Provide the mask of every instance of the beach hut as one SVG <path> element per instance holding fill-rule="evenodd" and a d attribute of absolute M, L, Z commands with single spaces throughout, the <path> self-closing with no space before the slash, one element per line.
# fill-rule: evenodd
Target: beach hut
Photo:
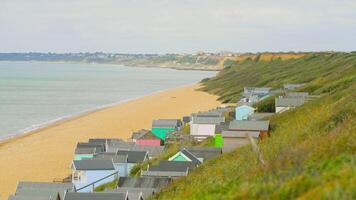
<path fill-rule="evenodd" d="M 181 120 L 177 119 L 159 119 L 157 120 L 153 120 L 152 124 L 152 128 L 151 130 L 154 135 L 164 141 L 165 141 L 167 134 L 178 130 L 181 128 L 182 124 Z"/>
<path fill-rule="evenodd" d="M 209 147 L 187 147 L 183 148 L 177 153 L 171 157 L 170 156 L 169 161 L 179 161 L 192 162 L 197 166 L 203 163 L 204 161 L 220 155 L 222 154 L 222 150 L 221 148 Z"/>
<path fill-rule="evenodd" d="M 191 135 L 199 140 L 204 139 L 207 137 L 216 135 L 215 134 L 217 125 L 219 125 L 225 122 L 225 117 L 223 116 L 223 112 L 213 111 L 209 111 L 207 112 L 197 113 L 192 115 L 192 119 L 190 123 L 190 133 Z"/>
<path fill-rule="evenodd" d="M 118 184 L 118 188 L 146 188 L 155 189 L 155 191 L 158 191 L 163 188 L 170 184 L 172 180 L 171 178 L 163 177 L 119 177 Z"/>
<path fill-rule="evenodd" d="M 196 166 L 202 164 L 202 162 L 203 160 L 198 159 L 195 155 L 188 151 L 188 150 L 184 148 L 168 159 L 170 161 L 180 161 L 193 162 Z"/>
<path fill-rule="evenodd" d="M 147 171 L 141 171 L 141 176 L 158 177 L 163 177 L 176 178 L 189 175 L 188 174 L 189 170 L 194 169 L 196 166 L 194 162 L 178 161 L 167 161 L 161 160 L 157 166 L 150 166 L 149 164 Z"/>
<path fill-rule="evenodd" d="M 118 171 L 118 175 L 121 176 L 127 176 L 128 174 L 128 156 L 126 155 L 117 155 L 116 153 L 108 152 L 104 152 L 106 153 L 101 153 L 96 155 L 91 159 L 96 160 L 112 160 L 115 170 Z"/>
<path fill-rule="evenodd" d="M 70 192 L 66 194 L 64 200 L 132 200 L 128 198 L 128 193 L 126 192 L 98 192 L 84 193 Z M 141 200 L 140 196 L 137 200 Z"/>
<path fill-rule="evenodd" d="M 221 148 L 223 145 L 223 138 L 221 134 L 216 134 L 214 138 L 214 147 L 219 148 Z"/>
<path fill-rule="evenodd" d="M 76 149 L 77 148 L 95 148 L 95 152 L 98 153 L 107 151 L 106 150 L 106 145 L 101 143 L 90 143 L 84 142 L 81 142 L 77 143 Z"/>
<path fill-rule="evenodd" d="M 255 112 L 255 108 L 252 107 L 247 105 L 240 105 L 242 106 L 237 106 L 235 110 L 235 119 L 238 120 L 247 120 L 249 116 L 253 114 Z"/>
<path fill-rule="evenodd" d="M 74 160 L 90 159 L 93 158 L 93 157 L 96 152 L 96 148 L 94 147 L 78 147 L 75 149 Z"/>
<path fill-rule="evenodd" d="M 28 182 L 20 181 L 17 185 L 16 191 L 14 195 L 12 195 L 7 199 L 12 200 L 63 200 L 66 192 L 70 192 L 75 191 L 75 189 L 74 184 L 70 183 L 62 183 L 40 182 Z"/>
<path fill-rule="evenodd" d="M 224 131 L 222 132 L 223 142 L 223 149 L 222 147 L 223 152 L 228 152 L 233 150 L 238 147 L 245 146 L 243 145 L 249 144 L 249 137 L 251 137 L 255 139 L 262 139 L 268 135 L 269 127 L 269 121 L 248 121 L 246 120 L 240 121 L 236 120 L 238 121 L 232 121 L 229 126 L 229 130 Z"/>
<path fill-rule="evenodd" d="M 163 140 L 157 137 L 151 132 L 150 131 L 142 135 L 141 136 L 141 137 L 136 138 L 135 143 L 136 145 L 151 146 L 159 146 L 163 145 Z"/>
<path fill-rule="evenodd" d="M 106 188 L 105 192 L 112 192 L 127 193 L 128 197 L 129 200 L 147 200 L 151 198 L 156 192 L 156 189 L 152 188 L 130 188 L 132 187 L 126 188 L 125 186 L 125 188 L 107 189 Z"/>
<path fill-rule="evenodd" d="M 244 87 L 243 96 L 243 98 L 239 101 L 242 103 L 249 104 L 247 105 L 252 105 L 257 102 L 266 98 L 271 94 L 271 88 L 267 87 L 260 87 L 262 88 L 256 87 Z"/>
<path fill-rule="evenodd" d="M 128 150 L 133 151 L 144 151 L 148 153 L 148 157 L 151 159 L 152 158 L 158 157 L 160 155 L 164 152 L 165 146 L 152 146 L 138 145 L 134 145 Z"/>
<path fill-rule="evenodd" d="M 134 145 L 135 147 L 135 142 L 118 141 L 109 141 L 107 147 L 107 151 L 105 152 L 117 152 L 119 150 L 130 150 Z"/>
<path fill-rule="evenodd" d="M 132 133 L 130 140 L 133 142 L 136 142 L 137 139 L 140 138 L 147 133 L 151 131 L 150 130 L 142 129 L 138 131 Z"/>
<path fill-rule="evenodd" d="M 96 160 L 110 160 L 112 161 L 116 171 L 118 171 L 118 175 L 121 176 L 127 176 L 129 175 L 131 170 L 135 165 L 143 162 L 149 159 L 148 157 L 148 153 L 144 151 L 118 151 L 116 152 L 108 152 L 102 153 L 95 155 L 93 159 Z"/>
<path fill-rule="evenodd" d="M 303 97 L 279 97 L 275 98 L 275 112 L 277 113 L 281 113 L 296 107 L 303 105 L 305 101 L 305 98 Z"/>
<path fill-rule="evenodd" d="M 113 181 L 117 176 L 113 175 L 118 172 L 116 171 L 114 166 L 112 160 L 99 160 L 93 159 L 95 160 L 74 160 L 72 163 L 72 182 L 75 186 L 78 191 L 80 188 L 80 192 L 93 192 L 93 186 L 97 186 Z M 89 186 L 83 189 L 81 188 L 88 185 Z M 95 183 L 95 185 L 89 185 Z"/>
<path fill-rule="evenodd" d="M 186 147 L 185 149 L 191 153 L 197 158 L 201 161 L 203 162 L 207 160 L 218 156 L 222 154 L 222 148 L 212 147 Z"/>
<path fill-rule="evenodd" d="M 127 162 L 125 163 L 121 163 L 124 167 L 122 170 L 126 177 L 127 176 L 130 174 L 132 168 L 137 164 L 142 163 L 148 160 L 149 159 L 148 154 L 148 152 L 144 151 L 130 151 L 132 150 L 126 151 L 122 150 L 115 153 L 118 155 L 125 156 L 127 156 Z"/>

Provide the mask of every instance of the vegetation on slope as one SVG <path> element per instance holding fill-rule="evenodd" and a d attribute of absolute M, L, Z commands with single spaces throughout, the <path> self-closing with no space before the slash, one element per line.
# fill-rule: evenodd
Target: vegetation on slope
<path fill-rule="evenodd" d="M 356 199 L 356 77 L 356 54 L 336 53 L 338 54 L 323 54 L 309 55 L 300 59 L 288 61 L 273 61 L 269 63 L 250 62 L 238 64 L 222 73 L 217 77 L 206 82 L 208 88 L 217 93 L 221 94 L 224 99 L 228 99 L 234 96 L 236 92 L 240 90 L 233 87 L 240 87 L 249 83 L 256 86 L 266 86 L 262 83 L 275 87 L 287 82 L 304 82 L 309 83 L 303 88 L 316 94 L 323 94 L 320 98 L 310 102 L 296 109 L 277 115 L 271 119 L 271 136 L 258 145 L 266 163 L 262 166 L 258 161 L 257 156 L 250 146 L 239 148 L 232 152 L 206 162 L 187 176 L 177 180 L 153 198 L 158 199 L 292 199 L 296 198 L 307 199 Z M 255 84 L 245 77 L 252 74 Z M 224 82 L 232 92 L 221 87 Z M 282 71 L 273 69 L 274 65 Z M 237 77 L 233 80 L 230 73 Z M 264 68 L 264 73 L 258 71 Z M 254 76 L 253 70 L 258 75 Z M 242 81 L 237 83 L 235 79 Z M 213 87 L 213 83 L 219 84 Z"/>
<path fill-rule="evenodd" d="M 93 190 L 96 192 L 102 192 L 108 189 L 113 189 L 117 188 L 118 183 L 118 179 L 114 179 L 113 181 L 100 185 Z"/>
<path fill-rule="evenodd" d="M 342 82 L 353 81 L 355 78 L 356 52 L 352 53 L 310 53 L 301 58 L 284 60 L 280 59 L 269 61 L 265 61 L 258 59 L 248 59 L 244 61 L 240 61 L 226 68 L 213 78 L 203 80 L 204 86 L 202 90 L 219 95 L 221 100 L 224 102 L 235 102 L 239 99 L 244 86 L 255 86 L 279 88 L 286 83 L 310 83 L 307 87 L 301 89 L 317 94 L 321 94 L 326 92 L 326 85 L 323 90 L 324 85 L 329 84 L 333 81 L 338 80 Z M 340 83 L 334 83 L 337 87 Z"/>

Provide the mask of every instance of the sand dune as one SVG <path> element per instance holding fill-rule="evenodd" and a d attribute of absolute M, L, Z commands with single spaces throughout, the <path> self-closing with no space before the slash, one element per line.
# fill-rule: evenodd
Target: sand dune
<path fill-rule="evenodd" d="M 69 166 L 73 157 L 74 148 L 78 141 L 85 141 L 89 138 L 98 137 L 105 137 L 128 138 L 133 130 L 144 128 L 150 128 L 151 120 L 157 118 L 176 118 L 193 112 L 207 110 L 221 104 L 217 101 L 217 97 L 200 91 L 195 91 L 200 85 L 193 85 L 154 94 L 91 113 L 69 120 L 55 124 L 43 129 L 0 143 L 0 199 L 7 199 L 8 195 L 15 191 L 18 180 L 53 181 L 54 178 L 63 178 L 70 174 L 70 170 Z"/>

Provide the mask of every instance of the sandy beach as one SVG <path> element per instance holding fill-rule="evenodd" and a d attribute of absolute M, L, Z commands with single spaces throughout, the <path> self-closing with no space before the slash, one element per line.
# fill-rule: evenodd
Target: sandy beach
<path fill-rule="evenodd" d="M 17 182 L 21 180 L 44 181 L 52 181 L 56 178 L 64 178 L 70 174 L 70 165 L 75 147 L 76 143 L 82 141 L 86 141 L 90 138 L 104 137 L 125 139 L 130 137 L 132 131 L 143 128 L 150 129 L 152 119 L 163 118 L 179 118 L 194 112 L 207 110 L 220 105 L 215 96 L 202 92 L 196 90 L 200 85 L 192 85 L 157 93 L 90 113 L 68 120 L 54 124 L 42 129 L 34 131 L 22 136 L 0 142 L 0 199 L 7 199 L 8 195 L 15 192 Z"/>

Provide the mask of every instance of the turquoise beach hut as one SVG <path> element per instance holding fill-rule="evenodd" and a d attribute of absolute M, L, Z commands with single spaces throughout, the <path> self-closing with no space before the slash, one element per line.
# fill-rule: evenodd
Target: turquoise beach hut
<path fill-rule="evenodd" d="M 247 120 L 249 116 L 255 112 L 255 108 L 254 108 L 250 106 L 244 105 L 240 105 L 242 106 L 237 106 L 235 110 L 235 119 L 238 120 Z"/>
<path fill-rule="evenodd" d="M 151 132 L 157 137 L 164 141 L 165 141 L 167 135 L 172 132 L 179 130 L 181 128 L 182 124 L 181 120 L 177 119 L 160 119 L 158 120 L 154 120 L 153 119 Z"/>

